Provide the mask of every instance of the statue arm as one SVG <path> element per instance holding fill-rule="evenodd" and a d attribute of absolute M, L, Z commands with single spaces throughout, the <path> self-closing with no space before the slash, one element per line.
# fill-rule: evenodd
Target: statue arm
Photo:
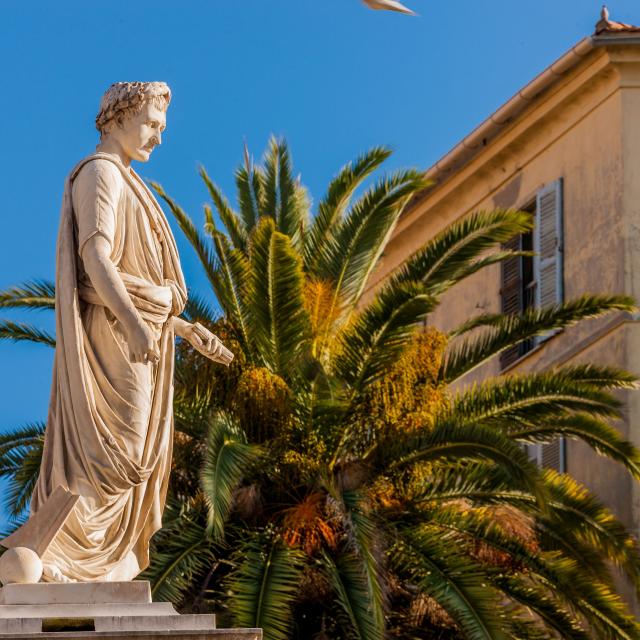
<path fill-rule="evenodd" d="M 110 257 L 111 251 L 111 246 L 108 240 L 99 233 L 89 238 L 84 244 L 81 255 L 85 270 L 90 279 L 93 286 L 105 305 L 119 321 L 124 328 L 132 362 L 158 362 L 159 354 L 155 346 L 153 334 L 136 309 Z"/>

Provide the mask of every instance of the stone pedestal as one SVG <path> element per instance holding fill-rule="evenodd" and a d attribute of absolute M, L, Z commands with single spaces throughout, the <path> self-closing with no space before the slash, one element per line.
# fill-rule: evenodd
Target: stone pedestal
<path fill-rule="evenodd" d="M 50 584 L 11 584 L 0 589 L 0 640 L 11 638 L 21 639 L 70 638 L 133 638 L 187 640 L 261 640 L 262 632 L 258 629 L 216 629 L 215 615 L 179 615 L 170 603 L 152 603 L 150 585 L 145 581 L 130 582 Z"/>

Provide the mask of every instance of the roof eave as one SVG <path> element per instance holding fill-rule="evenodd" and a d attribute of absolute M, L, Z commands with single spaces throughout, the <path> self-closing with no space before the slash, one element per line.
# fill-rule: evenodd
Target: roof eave
<path fill-rule="evenodd" d="M 607 33 L 603 33 L 596 35 L 591 38 L 595 46 L 609 46 L 613 44 L 618 45 L 636 45 L 640 44 L 640 31 L 623 32 L 619 31 L 617 32 Z"/>
<path fill-rule="evenodd" d="M 500 133 L 503 128 L 512 122 L 514 118 L 524 111 L 538 96 L 579 63 L 598 45 L 610 44 L 612 39 L 617 43 L 628 37 L 617 35 L 615 36 L 603 36 L 587 37 L 579 42 L 560 58 L 548 67 L 476 128 L 450 151 L 427 170 L 425 175 L 430 180 L 440 183 L 458 169 L 465 165 L 483 148 Z M 633 36 L 629 34 L 633 41 L 640 43 L 640 34 Z"/>

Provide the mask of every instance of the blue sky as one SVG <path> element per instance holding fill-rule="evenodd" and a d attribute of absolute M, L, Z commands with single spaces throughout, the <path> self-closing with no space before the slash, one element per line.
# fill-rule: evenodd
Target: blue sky
<path fill-rule="evenodd" d="M 110 83 L 121 80 L 165 80 L 174 93 L 163 143 L 149 164 L 136 167 L 142 175 L 158 181 L 199 221 L 206 195 L 196 171 L 200 163 L 231 196 L 233 168 L 241 161 L 243 140 L 255 156 L 260 156 L 271 132 L 288 137 L 297 170 L 317 201 L 336 169 L 374 144 L 388 144 L 396 151 L 388 166 L 429 166 L 515 92 L 584 36 L 591 34 L 599 16 L 600 2 L 589 0 L 539 0 L 530 3 L 511 0 L 405 0 L 422 15 L 417 18 L 366 9 L 358 0 L 215 0 L 179 2 L 165 0 L 125 2 L 0 0 L 0 75 L 3 97 L 0 103 L 0 180 L 3 213 L 0 240 L 0 289 L 35 278 L 53 278 L 55 241 L 64 176 L 79 159 L 92 151 L 98 139 L 93 124 L 100 97 Z M 42 346 L 0 342 L 0 431 L 46 416 L 53 352 Z M 178 235 L 185 273 L 190 286 L 205 293 L 207 287 L 190 250 Z M 612 19 L 640 24 L 640 6 L 632 0 L 618 0 L 610 5 Z M 53 328 L 50 316 L 7 312 L 0 315 Z"/>

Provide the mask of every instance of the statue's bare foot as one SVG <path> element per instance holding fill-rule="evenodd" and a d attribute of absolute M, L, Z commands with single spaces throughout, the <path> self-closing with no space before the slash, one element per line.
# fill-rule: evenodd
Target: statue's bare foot
<path fill-rule="evenodd" d="M 56 565 L 52 564 L 43 564 L 43 576 L 42 580 L 46 582 L 65 583 L 70 583 L 75 581 L 65 576 Z"/>

